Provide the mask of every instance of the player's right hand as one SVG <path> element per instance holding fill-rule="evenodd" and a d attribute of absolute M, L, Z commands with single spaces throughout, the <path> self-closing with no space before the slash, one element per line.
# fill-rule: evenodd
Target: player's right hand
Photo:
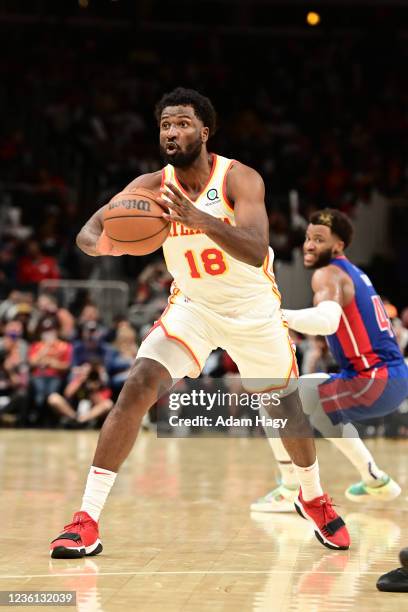
<path fill-rule="evenodd" d="M 120 256 L 126 253 L 114 245 L 106 234 L 104 229 L 96 244 L 96 249 L 98 253 L 102 256 L 106 255 L 113 256 Z"/>

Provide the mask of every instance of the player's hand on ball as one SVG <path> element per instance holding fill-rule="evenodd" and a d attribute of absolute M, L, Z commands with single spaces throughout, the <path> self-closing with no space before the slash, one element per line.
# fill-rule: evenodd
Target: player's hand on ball
<path fill-rule="evenodd" d="M 96 245 L 96 249 L 98 253 L 102 256 L 106 255 L 113 256 L 120 256 L 126 254 L 123 250 L 119 249 L 116 245 L 115 246 L 106 234 L 104 229 L 98 240 Z"/>
<path fill-rule="evenodd" d="M 183 225 L 192 229 L 203 229 L 203 226 L 209 215 L 197 209 L 187 197 L 174 185 L 166 180 L 164 186 L 160 190 L 162 195 L 157 201 L 162 205 L 167 206 L 171 209 L 169 213 L 163 213 L 163 217 L 168 221 L 181 223 Z"/>

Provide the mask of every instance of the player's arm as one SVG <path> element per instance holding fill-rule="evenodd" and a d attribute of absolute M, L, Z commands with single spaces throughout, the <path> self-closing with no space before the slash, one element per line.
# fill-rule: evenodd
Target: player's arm
<path fill-rule="evenodd" d="M 263 180 L 255 170 L 238 163 L 232 167 L 227 176 L 227 190 L 229 199 L 234 203 L 235 226 L 230 225 L 194 207 L 175 185 L 166 182 L 162 198 L 164 203 L 170 206 L 172 213 L 162 215 L 170 221 L 176 221 L 188 227 L 201 230 L 231 256 L 250 265 L 257 267 L 262 265 L 267 254 L 269 239 L 269 233 L 268 220 L 265 208 L 264 199 L 265 192 Z"/>
<path fill-rule="evenodd" d="M 336 270 L 329 266 L 316 270 L 312 278 L 312 287 L 314 294 L 314 307 L 300 310 L 283 310 L 283 313 L 288 322 L 290 328 L 301 333 L 316 335 L 330 335 L 336 332 L 340 323 L 342 311 L 343 297 L 343 292 L 341 280 Z"/>
<path fill-rule="evenodd" d="M 79 232 L 76 239 L 76 243 L 79 248 L 88 255 L 92 256 L 111 255 L 121 255 L 125 253 L 121 250 L 117 249 L 108 238 L 103 230 L 103 212 L 107 204 L 96 211 Z M 125 191 L 131 191 L 141 187 L 153 190 L 158 192 L 161 181 L 161 171 L 149 174 L 142 175 L 135 179 L 122 190 Z"/>
<path fill-rule="evenodd" d="M 100 256 L 102 253 L 98 251 L 97 246 L 98 241 L 103 231 L 103 224 L 102 217 L 104 208 L 105 209 L 106 205 L 95 212 L 89 220 L 85 224 L 76 237 L 76 244 L 85 254 L 92 256 Z"/>

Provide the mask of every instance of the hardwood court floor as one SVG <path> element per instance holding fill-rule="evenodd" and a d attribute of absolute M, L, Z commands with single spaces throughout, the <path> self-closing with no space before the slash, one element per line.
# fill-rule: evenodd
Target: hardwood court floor
<path fill-rule="evenodd" d="M 355 506 L 342 495 L 345 486 L 356 479 L 353 468 L 327 442 L 319 441 L 321 473 L 326 486 L 334 479 L 330 491 L 347 522 L 353 539 L 352 550 L 344 552 L 327 550 L 320 545 L 311 532 L 308 524 L 296 515 L 249 515 L 250 501 L 272 488 L 274 467 L 268 444 L 264 439 L 157 439 L 153 433 L 142 434 L 118 478 L 102 518 L 103 555 L 82 560 L 49 560 L 48 543 L 70 519 L 73 511 L 78 509 L 84 483 L 97 438 L 96 432 L 35 431 L 1 430 L 0 435 L 0 509 L 1 519 L 0 590 L 75 590 L 80 611 L 237 611 L 269 611 L 341 612 L 351 610 L 386 611 L 407 609 L 407 595 L 379 593 L 375 587 L 377 576 L 397 566 L 397 554 L 400 547 L 408 545 L 407 512 L 407 446 L 406 442 L 378 440 L 368 443 L 379 461 L 402 485 L 403 493 L 394 503 L 376 508 Z"/>

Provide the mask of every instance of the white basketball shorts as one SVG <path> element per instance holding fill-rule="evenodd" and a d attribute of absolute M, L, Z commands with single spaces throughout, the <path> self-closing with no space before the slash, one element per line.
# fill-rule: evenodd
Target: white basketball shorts
<path fill-rule="evenodd" d="M 298 372 L 295 354 L 287 329 L 282 320 L 280 311 L 275 305 L 273 314 L 246 313 L 245 316 L 227 317 L 210 310 L 204 306 L 190 301 L 182 296 L 170 297 L 168 306 L 142 342 L 136 358 L 148 358 L 159 362 L 168 370 L 173 379 L 178 379 L 188 376 L 194 378 L 199 375 L 210 353 L 218 347 L 225 349 L 237 366 L 244 386 L 249 391 L 262 391 L 287 388 L 290 379 L 297 379 Z"/>

